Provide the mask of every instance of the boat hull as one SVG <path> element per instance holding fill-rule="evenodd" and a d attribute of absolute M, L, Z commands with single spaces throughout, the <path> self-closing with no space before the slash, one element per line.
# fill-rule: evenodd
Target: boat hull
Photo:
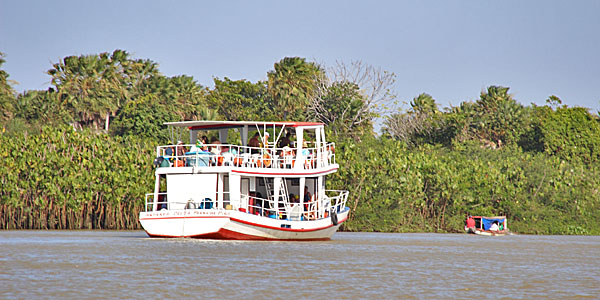
<path fill-rule="evenodd" d="M 465 228 L 465 232 L 471 234 L 481 235 L 486 236 L 501 236 L 510 235 L 510 233 L 509 232 L 505 230 L 499 231 L 494 231 L 484 230 L 474 229 L 476 230 Z"/>
<path fill-rule="evenodd" d="M 151 237 L 178 238 L 221 239 L 250 240 L 329 240 L 342 223 L 347 219 L 349 210 L 347 207 L 345 210 L 337 214 L 338 224 L 333 225 L 331 218 L 307 221 L 295 221 L 275 219 L 259 216 L 238 211 L 218 209 L 191 209 L 187 210 L 140 212 L 140 221 L 147 234 Z"/>

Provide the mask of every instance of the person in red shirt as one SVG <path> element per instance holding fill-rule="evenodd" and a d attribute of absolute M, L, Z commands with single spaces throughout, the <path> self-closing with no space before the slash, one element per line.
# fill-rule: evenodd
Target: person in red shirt
<path fill-rule="evenodd" d="M 467 233 L 475 233 L 475 221 L 471 215 L 469 215 L 466 221 L 466 229 Z"/>

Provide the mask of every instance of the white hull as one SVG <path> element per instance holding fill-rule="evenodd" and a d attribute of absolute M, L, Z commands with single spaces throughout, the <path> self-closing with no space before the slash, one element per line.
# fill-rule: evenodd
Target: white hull
<path fill-rule="evenodd" d="M 304 221 L 294 221 L 274 219 L 255 215 L 239 211 L 219 209 L 189 209 L 187 210 L 172 210 L 140 212 L 140 221 L 147 234 L 152 237 L 191 238 L 221 239 L 258 240 L 327 240 L 335 233 L 338 228 L 348 217 L 349 208 L 337 214 L 338 224 L 334 226 L 330 217 L 318 220 Z"/>
<path fill-rule="evenodd" d="M 465 232 L 467 233 L 479 235 L 488 236 L 501 236 L 510 235 L 513 234 L 507 231 L 508 230 L 497 231 L 493 231 L 476 229 L 473 231 L 472 231 L 465 227 Z"/>

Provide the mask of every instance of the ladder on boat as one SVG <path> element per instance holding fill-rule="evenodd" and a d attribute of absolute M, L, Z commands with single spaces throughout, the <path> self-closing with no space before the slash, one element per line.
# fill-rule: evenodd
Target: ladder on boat
<path fill-rule="evenodd" d="M 284 207 L 287 208 L 289 205 L 290 201 L 287 188 L 286 179 L 285 178 L 281 178 L 279 186 L 279 203 L 284 203 Z M 265 178 L 263 178 L 267 192 L 267 198 L 269 201 L 271 207 L 279 211 L 279 210 L 278 206 L 276 209 L 274 202 L 275 196 L 274 186 Z"/>
<path fill-rule="evenodd" d="M 283 177 L 280 182 L 279 189 L 279 193 L 280 199 L 285 202 L 289 202 L 289 198 L 286 181 Z M 272 187 L 268 180 L 264 178 L 263 178 L 267 192 L 267 196 L 270 201 L 273 201 L 275 197 L 274 186 Z"/>

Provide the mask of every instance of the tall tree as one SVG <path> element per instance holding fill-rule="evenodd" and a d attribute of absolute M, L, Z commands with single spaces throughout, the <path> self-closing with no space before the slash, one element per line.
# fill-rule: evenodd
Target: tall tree
<path fill-rule="evenodd" d="M 423 143 L 429 143 L 433 144 L 442 143 L 448 143 L 447 135 L 444 131 L 445 123 L 437 104 L 432 96 L 426 93 L 422 93 L 410 101 L 411 109 L 404 113 L 400 112 L 392 114 L 385 119 L 383 128 L 385 133 L 394 138 L 410 145 L 415 145 Z"/>
<path fill-rule="evenodd" d="M 278 118 L 273 115 L 273 106 L 272 99 L 267 91 L 267 84 L 264 82 L 252 83 L 246 80 L 232 80 L 226 77 L 222 80 L 215 78 L 214 81 L 215 86 L 209 93 L 207 97 L 207 102 L 209 107 L 217 111 L 219 115 L 223 117 L 227 120 L 272 120 Z"/>
<path fill-rule="evenodd" d="M 8 80 L 9 74 L 5 71 L 1 69 L 2 66 L 5 62 L 4 58 L 4 54 L 0 51 L 0 122 L 5 121 L 9 119 L 13 116 L 14 108 L 12 104 L 15 98 L 15 92 Z"/>
<path fill-rule="evenodd" d="M 526 112 L 521 104 L 517 103 L 508 92 L 509 88 L 500 86 L 489 86 L 487 90 L 481 92 L 480 99 L 475 102 L 474 113 L 474 123 L 472 127 L 476 136 L 483 142 L 494 148 L 500 147 L 504 144 L 509 143 L 516 142 L 524 130 L 525 114 Z"/>
<path fill-rule="evenodd" d="M 327 72 L 330 82 L 350 82 L 358 85 L 365 100 L 363 105 L 357 113 L 360 115 L 372 115 L 379 118 L 396 109 L 396 95 L 393 91 L 396 75 L 392 72 L 387 71 L 359 61 L 351 61 L 349 64 L 337 61 L 334 67 L 328 68 Z"/>
<path fill-rule="evenodd" d="M 439 113 L 438 106 L 432 96 L 426 93 L 423 93 L 413 99 L 410 104 L 413 111 L 417 113 L 434 114 Z"/>
<path fill-rule="evenodd" d="M 156 63 L 146 60 L 131 60 L 128 53 L 123 50 L 115 50 L 112 54 L 104 53 L 93 55 L 69 56 L 57 63 L 53 64 L 53 68 L 47 72 L 52 78 L 51 82 L 56 88 L 61 102 L 73 115 L 76 122 L 81 126 L 90 126 L 97 129 L 104 119 L 107 127 L 110 115 L 114 115 L 127 101 L 131 100 L 134 95 L 138 94 L 137 89 L 143 81 L 153 75 L 157 75 L 158 71 Z"/>
<path fill-rule="evenodd" d="M 330 124 L 335 119 L 340 121 L 340 125 L 344 124 L 340 134 L 350 134 L 356 138 L 363 133 L 372 133 L 375 118 L 382 116 L 394 105 L 395 94 L 391 91 L 395 80 L 395 74 L 363 63 L 359 61 L 354 61 L 349 64 L 337 61 L 334 67 L 327 68 L 327 72 L 322 72 L 317 78 L 317 91 L 310 104 L 312 118 Z"/>
<path fill-rule="evenodd" d="M 316 92 L 317 78 L 322 71 L 316 63 L 306 62 L 305 58 L 293 57 L 286 57 L 274 65 L 274 70 L 268 73 L 268 90 L 274 101 L 275 115 L 283 120 L 292 119 L 303 119 L 305 114 L 306 108 Z"/>
<path fill-rule="evenodd" d="M 356 138 L 361 136 L 366 133 L 372 133 L 372 123 L 373 113 L 361 114 L 361 109 L 364 107 L 366 100 L 357 84 L 349 82 L 336 82 L 326 87 L 324 91 L 318 93 L 317 100 L 311 102 L 311 112 L 316 120 L 324 123 L 328 125 L 327 129 L 336 135 L 352 136 Z"/>
<path fill-rule="evenodd" d="M 165 140 L 168 135 L 166 129 L 162 124 L 166 122 L 189 120 L 195 120 L 214 119 L 219 117 L 213 111 L 207 108 L 205 101 L 206 89 L 200 85 L 190 76 L 180 76 L 168 77 L 157 75 L 149 78 L 142 83 L 139 88 L 140 94 L 126 104 L 118 113 L 113 123 L 111 133 L 118 135 L 132 135 L 154 137 Z"/>

